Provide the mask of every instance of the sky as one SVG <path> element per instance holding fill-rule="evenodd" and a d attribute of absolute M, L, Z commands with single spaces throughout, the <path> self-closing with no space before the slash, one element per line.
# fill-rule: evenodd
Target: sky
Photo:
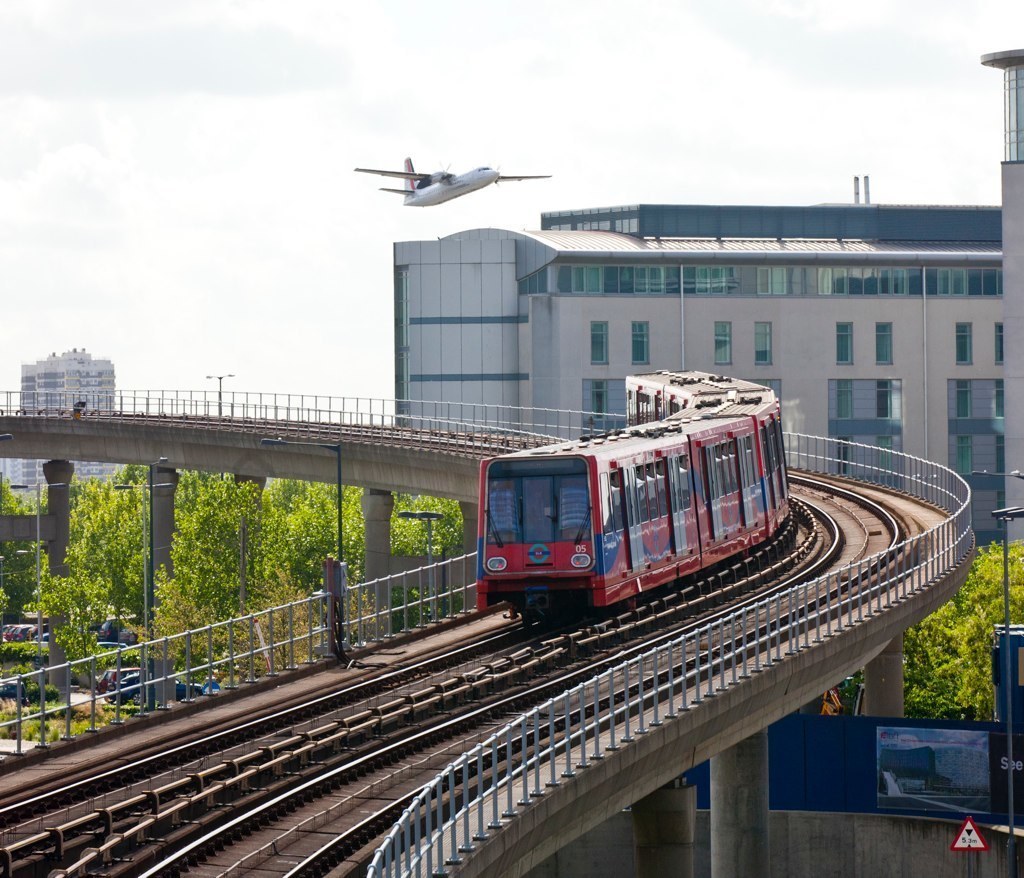
<path fill-rule="evenodd" d="M 393 396 L 392 242 L 433 239 L 471 228 L 539 229 L 541 212 L 638 203 L 802 205 L 853 201 L 853 175 L 870 175 L 872 202 L 895 204 L 999 204 L 1002 149 L 1002 73 L 979 65 L 980 55 L 1024 46 L 1024 4 L 1010 0 L 729 0 L 650 0 L 642 4 L 587 0 L 524 0 L 343 3 L 329 0 L 2 0 L 0 15 L 0 390 L 19 389 L 21 364 L 77 347 L 114 362 L 120 390 L 215 390 L 207 375 L 232 373 L 223 390 L 386 398 Z M 507 174 L 552 174 L 552 179 L 502 184 L 433 208 L 409 208 L 377 187 L 397 182 L 353 173 L 353 167 L 400 168 L 408 155 L 422 171 L 495 166 Z"/>

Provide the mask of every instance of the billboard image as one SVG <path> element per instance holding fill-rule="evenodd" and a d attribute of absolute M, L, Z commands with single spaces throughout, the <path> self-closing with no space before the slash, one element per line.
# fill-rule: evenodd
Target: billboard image
<path fill-rule="evenodd" d="M 876 732 L 876 758 L 877 804 L 878 808 L 983 813 L 991 811 L 989 732 L 958 729 L 912 728 L 879 726 Z"/>

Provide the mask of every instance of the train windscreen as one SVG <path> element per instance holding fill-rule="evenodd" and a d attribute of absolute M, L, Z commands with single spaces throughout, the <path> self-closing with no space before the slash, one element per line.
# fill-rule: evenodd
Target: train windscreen
<path fill-rule="evenodd" d="M 580 458 L 561 458 L 552 460 L 498 460 L 487 469 L 486 537 L 488 545 L 566 541 L 578 542 L 589 537 L 591 521 L 586 462 Z"/>

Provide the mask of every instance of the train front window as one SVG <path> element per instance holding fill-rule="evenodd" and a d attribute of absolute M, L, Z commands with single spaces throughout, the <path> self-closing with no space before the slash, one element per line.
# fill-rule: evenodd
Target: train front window
<path fill-rule="evenodd" d="M 487 531 L 487 543 L 501 546 L 506 542 L 512 543 L 519 542 L 519 521 L 516 496 L 516 482 L 512 479 L 492 479 L 488 486 Z"/>
<path fill-rule="evenodd" d="M 585 460 L 578 458 L 563 458 L 552 460 L 498 460 L 489 467 L 487 477 L 487 544 L 500 546 L 509 543 L 545 543 L 557 540 L 576 541 L 590 539 L 591 519 L 587 470 Z"/>

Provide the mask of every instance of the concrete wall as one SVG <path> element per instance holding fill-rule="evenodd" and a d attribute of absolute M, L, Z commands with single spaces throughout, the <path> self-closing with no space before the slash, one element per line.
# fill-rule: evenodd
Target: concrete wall
<path fill-rule="evenodd" d="M 966 875 L 967 858 L 972 856 L 975 878 L 995 878 L 1006 875 L 1006 835 L 979 827 L 991 850 L 985 853 L 962 854 L 949 851 L 960 821 L 850 814 L 793 812 L 770 813 L 771 873 L 779 878 L 861 878 L 865 876 L 927 876 L 931 878 L 961 878 Z M 635 874 L 631 814 L 623 811 L 529 872 L 527 878 L 621 878 Z M 693 873 L 698 878 L 710 878 L 710 812 L 698 811 Z"/>

